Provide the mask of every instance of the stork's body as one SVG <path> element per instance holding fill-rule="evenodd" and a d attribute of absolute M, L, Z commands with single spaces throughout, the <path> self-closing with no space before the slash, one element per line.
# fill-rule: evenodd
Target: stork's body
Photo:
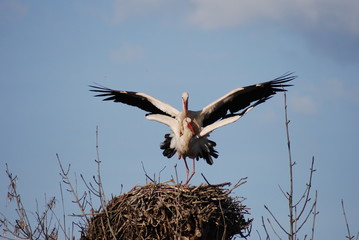
<path fill-rule="evenodd" d="M 170 127 L 172 134 L 165 134 L 165 140 L 160 147 L 163 151 L 163 155 L 170 158 L 177 152 L 179 158 L 183 158 L 186 166 L 187 178 L 187 184 L 195 172 L 195 160 L 201 158 L 205 159 L 208 164 L 213 164 L 212 157 L 217 158 L 218 156 L 217 152 L 214 148 L 216 143 L 208 139 L 209 134 L 216 129 L 223 126 L 236 121 L 256 106 L 270 98 L 277 92 L 286 91 L 285 88 L 292 85 L 285 84 L 296 77 L 290 74 L 286 74 L 271 81 L 245 87 L 236 89 L 208 105 L 200 111 L 188 111 L 188 93 L 182 93 L 182 111 L 179 111 L 170 105 L 148 95 L 143 93 L 124 91 L 119 91 L 97 86 L 92 86 L 92 91 L 101 93 L 95 96 L 106 97 L 104 100 L 111 100 L 135 106 L 147 112 L 146 119 L 153 120 L 165 124 Z M 187 157 L 193 159 L 193 169 L 192 174 L 189 178 L 189 169 L 186 160 Z"/>

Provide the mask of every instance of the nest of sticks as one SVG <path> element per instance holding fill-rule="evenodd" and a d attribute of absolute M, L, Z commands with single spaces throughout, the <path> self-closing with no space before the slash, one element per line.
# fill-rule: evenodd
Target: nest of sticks
<path fill-rule="evenodd" d="M 137 186 L 128 192 L 119 196 L 115 197 L 107 204 L 106 209 L 94 214 L 90 221 L 89 225 L 82 229 L 82 239 L 172 239 L 176 240 L 215 239 L 232 239 L 236 237 L 246 238 L 250 233 L 252 219 L 246 219 L 244 215 L 249 214 L 248 209 L 242 204 L 243 198 L 229 196 L 233 189 L 234 189 L 245 182 L 240 182 L 228 190 L 229 183 L 213 185 L 185 186 L 183 185 L 171 185 L 159 183 L 150 183 L 144 186 Z"/>

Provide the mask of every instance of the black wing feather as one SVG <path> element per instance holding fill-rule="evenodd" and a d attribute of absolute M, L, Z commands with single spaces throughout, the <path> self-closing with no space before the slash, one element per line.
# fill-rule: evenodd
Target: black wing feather
<path fill-rule="evenodd" d="M 259 101 L 256 105 L 264 102 L 269 99 L 278 92 L 288 91 L 284 88 L 291 86 L 290 84 L 286 84 L 297 77 L 292 75 L 294 73 L 288 73 L 270 81 L 259 84 L 247 86 L 230 96 L 228 100 L 218 107 L 212 113 L 207 115 L 205 119 L 202 120 L 203 127 L 210 125 L 218 120 L 226 118 L 249 106 L 252 102 Z"/>
<path fill-rule="evenodd" d="M 102 100 L 105 101 L 110 101 L 119 102 L 133 106 L 137 107 L 149 113 L 150 114 L 161 114 L 165 115 L 170 116 L 170 115 L 164 112 L 151 103 L 146 97 L 137 94 L 137 92 L 127 91 L 120 91 L 111 89 L 104 87 L 90 85 L 89 87 L 94 88 L 89 91 L 95 92 L 100 94 L 95 95 L 95 97 L 106 97 Z"/>

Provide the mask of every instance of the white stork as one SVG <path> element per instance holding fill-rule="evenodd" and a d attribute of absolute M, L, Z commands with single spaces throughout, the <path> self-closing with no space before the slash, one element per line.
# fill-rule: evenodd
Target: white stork
<path fill-rule="evenodd" d="M 170 127 L 172 134 L 165 134 L 165 141 L 159 146 L 163 151 L 163 155 L 170 158 L 177 152 L 178 154 L 178 159 L 183 158 L 186 168 L 186 185 L 195 173 L 195 160 L 201 158 L 205 159 L 208 164 L 212 165 L 213 161 L 212 157 L 217 158 L 218 156 L 217 152 L 214 148 L 216 143 L 208 139 L 209 134 L 216 129 L 223 126 L 236 121 L 252 109 L 257 105 L 264 102 L 278 92 L 286 91 L 285 87 L 289 87 L 288 82 L 296 78 L 292 73 L 287 73 L 271 81 L 257 84 L 235 89 L 222 97 L 211 103 L 199 111 L 192 111 L 188 110 L 188 100 L 189 96 L 187 92 L 182 93 L 182 112 L 168 104 L 146 94 L 137 92 L 115 90 L 99 86 L 91 86 L 91 91 L 99 93 L 96 97 L 105 97 L 103 101 L 111 101 L 124 103 L 133 106 L 137 107 L 147 112 L 146 117 L 149 120 L 153 120 L 164 124 Z M 186 159 L 187 157 L 193 159 L 193 166 L 191 176 L 189 176 L 189 170 Z"/>

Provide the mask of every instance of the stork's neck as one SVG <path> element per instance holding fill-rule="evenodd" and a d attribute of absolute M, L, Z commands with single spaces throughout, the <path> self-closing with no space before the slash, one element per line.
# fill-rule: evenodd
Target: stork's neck
<path fill-rule="evenodd" d="M 183 109 L 184 117 L 188 117 L 188 101 L 186 100 L 187 101 L 183 101 Z"/>
<path fill-rule="evenodd" d="M 188 93 L 184 92 L 182 95 L 183 107 L 183 116 L 184 118 L 188 117 Z"/>

